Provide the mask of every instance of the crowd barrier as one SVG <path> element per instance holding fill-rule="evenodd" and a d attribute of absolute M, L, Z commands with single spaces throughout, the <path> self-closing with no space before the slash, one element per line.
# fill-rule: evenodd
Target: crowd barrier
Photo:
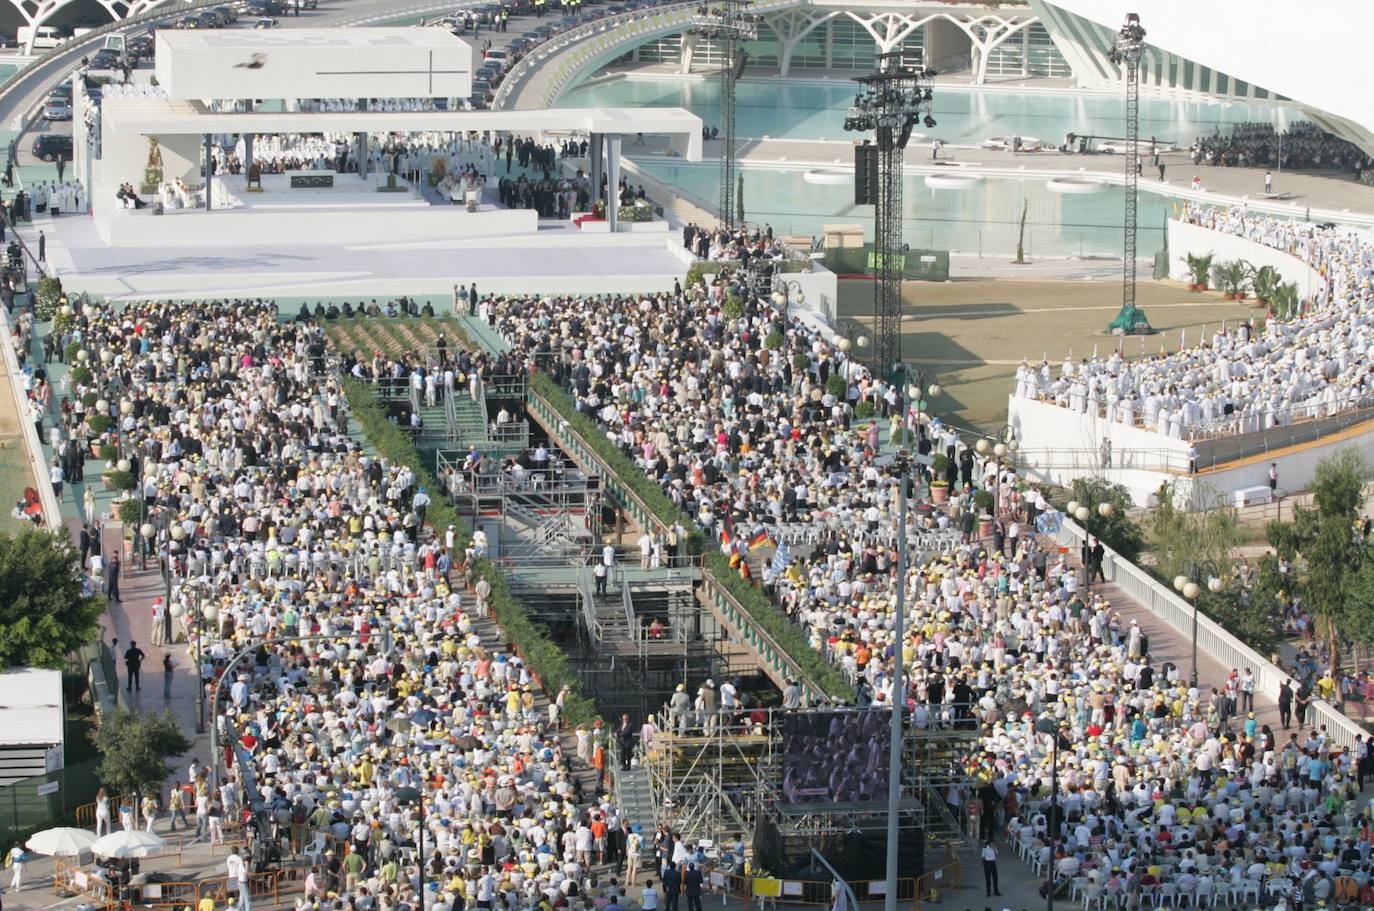
<path fill-rule="evenodd" d="M 180 911 L 185 907 L 197 908 L 201 899 L 211 897 L 218 908 L 226 906 L 230 896 L 237 895 L 239 887 L 236 881 L 231 883 L 227 876 L 219 876 L 196 880 L 179 880 L 130 886 L 126 894 L 87 866 L 61 858 L 55 858 L 53 888 L 56 894 L 74 894 L 82 896 L 91 904 L 106 908 L 125 907 L 136 905 L 161 911 Z M 254 904 L 269 902 L 272 907 L 279 907 L 281 899 L 280 873 L 272 871 L 249 874 L 248 886 Z"/>

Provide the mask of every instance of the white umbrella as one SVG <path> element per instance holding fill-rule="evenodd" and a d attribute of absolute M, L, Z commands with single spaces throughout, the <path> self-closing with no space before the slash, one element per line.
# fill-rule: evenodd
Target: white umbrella
<path fill-rule="evenodd" d="M 161 836 L 141 830 L 119 830 L 107 834 L 93 843 L 91 849 L 96 856 L 104 858 L 120 858 L 143 857 L 163 847 L 165 843 Z"/>
<path fill-rule="evenodd" d="M 26 843 L 28 849 L 40 855 L 53 856 L 75 856 L 90 849 L 96 841 L 96 836 L 89 830 L 70 827 L 55 827 L 35 833 Z"/>

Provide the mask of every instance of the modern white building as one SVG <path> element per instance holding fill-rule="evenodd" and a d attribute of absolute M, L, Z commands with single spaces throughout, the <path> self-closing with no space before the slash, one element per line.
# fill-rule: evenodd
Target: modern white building
<path fill-rule="evenodd" d="M 1191 0 L 1030 0 L 1030 7 L 1071 69 L 1077 86 L 1088 88 L 1114 88 L 1121 79 L 1121 68 L 1107 59 L 1114 37 L 1129 12 L 1138 13 L 1147 34 L 1140 83 L 1145 90 L 1254 101 L 1291 101 L 1306 117 L 1374 153 L 1374 81 L 1365 62 L 1365 38 L 1374 26 L 1374 4 L 1334 0 L 1310 0 L 1299 7 L 1281 0 L 1252 0 L 1244 4 L 1198 2 Z"/>
<path fill-rule="evenodd" d="M 0 674 L 0 787 L 28 778 L 64 768 L 65 728 L 65 707 L 61 671 L 31 668 L 8 670 Z"/>

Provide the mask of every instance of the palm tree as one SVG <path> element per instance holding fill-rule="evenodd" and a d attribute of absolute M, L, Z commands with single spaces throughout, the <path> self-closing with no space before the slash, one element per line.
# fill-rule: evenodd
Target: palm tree
<path fill-rule="evenodd" d="M 1193 290 L 1206 290 L 1208 285 L 1208 276 L 1210 275 L 1214 254 L 1195 255 L 1190 253 L 1185 255 L 1182 259 L 1187 265 L 1191 275 Z"/>
<path fill-rule="evenodd" d="M 1238 259 L 1224 261 L 1214 266 L 1212 270 L 1213 282 L 1231 299 L 1239 299 L 1244 296 L 1250 269 L 1246 262 Z"/>

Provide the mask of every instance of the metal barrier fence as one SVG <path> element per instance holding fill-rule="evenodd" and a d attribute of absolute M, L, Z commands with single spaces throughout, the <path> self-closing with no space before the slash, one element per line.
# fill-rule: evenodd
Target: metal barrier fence
<path fill-rule="evenodd" d="M 167 911 L 177 911 L 185 907 L 197 907 L 201 899 L 208 897 L 214 899 L 216 907 L 225 907 L 230 896 L 237 895 L 239 887 L 237 882 L 231 883 L 226 875 L 193 881 L 176 881 L 121 887 L 113 885 L 94 870 L 62 858 L 56 858 L 53 879 L 53 888 L 56 893 L 75 893 L 85 896 L 89 901 L 106 908 L 140 906 Z M 261 900 L 277 908 L 281 900 L 281 874 L 276 871 L 250 874 L 248 882 L 249 891 L 255 903 Z"/>
<path fill-rule="evenodd" d="M 1107 547 L 1103 567 L 1105 576 L 1126 594 L 1162 619 L 1187 640 L 1191 640 L 1194 606 L 1111 549 Z M 1208 616 L 1199 612 L 1197 616 L 1198 653 L 1208 655 L 1226 668 L 1250 668 L 1255 672 L 1257 689 L 1276 701 L 1280 685 L 1291 676 L 1232 635 Z M 1360 725 L 1326 702 L 1314 698 L 1310 706 L 1319 724 L 1325 724 L 1332 743 L 1348 749 L 1354 749 L 1355 738 L 1367 733 Z M 1058 535 L 1059 544 L 1081 549 L 1086 533 L 1079 525 L 1066 519 Z"/>
<path fill-rule="evenodd" d="M 74 818 L 80 806 L 93 800 L 100 786 L 96 773 L 100 759 L 91 759 L 67 767 L 61 770 L 23 779 L 0 789 L 0 844 L 8 843 L 29 830 L 46 828 Z"/>

